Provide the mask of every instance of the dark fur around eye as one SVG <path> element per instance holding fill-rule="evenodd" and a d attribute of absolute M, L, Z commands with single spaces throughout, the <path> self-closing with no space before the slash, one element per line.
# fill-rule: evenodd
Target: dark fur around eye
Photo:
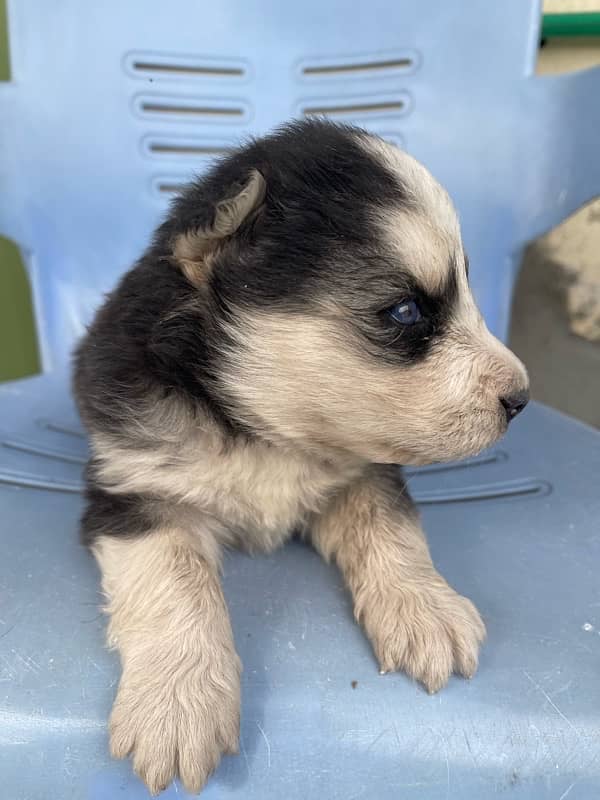
<path fill-rule="evenodd" d="M 432 294 L 423 290 L 407 272 L 395 292 L 395 297 L 384 302 L 375 296 L 369 310 L 355 308 L 355 318 L 364 342 L 370 354 L 393 364 L 415 363 L 425 358 L 430 351 L 446 332 L 454 311 L 458 289 L 456 264 L 450 266 L 446 283 L 438 293 Z M 414 324 L 406 326 L 396 324 L 390 317 L 389 311 L 391 306 L 404 297 L 413 297 L 418 305 L 421 313 L 421 319 Z M 382 285 L 378 291 L 385 291 Z M 388 292 L 390 291 L 388 278 Z"/>

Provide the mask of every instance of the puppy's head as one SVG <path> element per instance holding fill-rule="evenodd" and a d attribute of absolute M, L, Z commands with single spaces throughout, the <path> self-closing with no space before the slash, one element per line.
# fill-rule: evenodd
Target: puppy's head
<path fill-rule="evenodd" d="M 527 400 L 528 379 L 522 363 L 487 330 L 469 289 L 467 258 L 462 245 L 458 219 L 448 195 L 423 166 L 403 152 L 360 130 L 315 121 L 295 124 L 238 152 L 175 203 L 170 243 L 175 261 L 213 315 L 211 326 L 220 353 L 212 372 L 232 415 L 274 441 L 286 440 L 314 450 L 342 450 L 372 461 L 418 464 L 472 455 L 497 440 Z"/>

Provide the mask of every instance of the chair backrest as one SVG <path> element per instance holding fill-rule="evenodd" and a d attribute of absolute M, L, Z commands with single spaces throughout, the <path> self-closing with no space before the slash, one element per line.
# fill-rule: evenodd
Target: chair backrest
<path fill-rule="evenodd" d="M 0 86 L 0 230 L 20 244 L 30 271 L 46 369 L 64 361 L 102 295 L 142 251 L 174 188 L 205 168 L 212 158 L 249 135 L 262 133 L 290 117 L 321 113 L 368 127 L 407 149 L 426 164 L 449 189 L 461 213 L 475 291 L 490 326 L 504 337 L 516 264 L 524 243 L 571 212 L 600 189 L 600 167 L 596 159 L 596 133 L 600 128 L 600 110 L 592 99 L 600 90 L 600 71 L 551 79 L 533 78 L 540 14 L 536 0 L 506 0 L 497 4 L 476 0 L 371 0 L 350 4 L 345 0 L 220 0 L 209 4 L 190 0 L 105 0 L 97 4 L 74 0 L 8 0 L 13 82 Z"/>

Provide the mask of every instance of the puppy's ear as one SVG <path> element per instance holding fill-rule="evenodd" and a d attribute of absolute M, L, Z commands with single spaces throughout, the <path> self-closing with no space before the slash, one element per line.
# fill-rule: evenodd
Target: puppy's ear
<path fill-rule="evenodd" d="M 175 260 L 188 280 L 195 286 L 200 287 L 204 284 L 209 273 L 214 256 L 238 231 L 246 220 L 259 208 L 264 199 L 266 191 L 266 181 L 258 170 L 252 170 L 247 181 L 238 193 L 232 197 L 221 200 L 215 204 L 213 223 L 209 226 L 189 230 L 179 235 L 174 241 L 173 254 Z"/>

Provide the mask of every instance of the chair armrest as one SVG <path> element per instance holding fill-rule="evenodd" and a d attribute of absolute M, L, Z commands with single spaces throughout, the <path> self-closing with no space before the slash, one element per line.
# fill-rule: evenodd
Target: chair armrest
<path fill-rule="evenodd" d="M 556 76 L 533 77 L 525 83 L 522 101 L 522 112 L 528 120 L 521 135 L 535 137 L 537 143 L 523 141 L 524 160 L 523 173 L 526 184 L 522 190 L 529 193 L 529 211 L 523 223 L 523 243 L 541 235 L 560 223 L 578 209 L 600 194 L 600 66 L 584 71 Z M 531 192 L 534 193 L 535 202 L 531 202 Z"/>

